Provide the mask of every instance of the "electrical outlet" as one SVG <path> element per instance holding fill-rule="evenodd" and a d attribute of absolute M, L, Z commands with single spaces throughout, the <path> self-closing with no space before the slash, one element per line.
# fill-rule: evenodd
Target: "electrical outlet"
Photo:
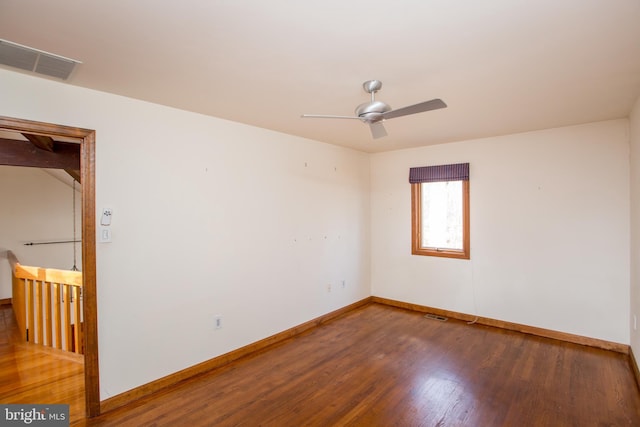
<path fill-rule="evenodd" d="M 331 288 L 332 288 L 331 284 L 327 284 L 327 292 L 329 293 L 331 292 Z"/>
<path fill-rule="evenodd" d="M 345 289 L 346 285 L 346 284 L 345 280 L 342 280 L 341 285 L 342 289 Z"/>
<path fill-rule="evenodd" d="M 214 318 L 214 327 L 216 330 L 222 328 L 222 315 L 216 315 Z"/>

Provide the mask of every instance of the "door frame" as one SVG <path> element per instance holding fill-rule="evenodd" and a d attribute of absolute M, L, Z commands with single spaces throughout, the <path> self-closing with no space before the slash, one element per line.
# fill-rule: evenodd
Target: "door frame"
<path fill-rule="evenodd" d="M 84 356 L 85 408 L 87 417 L 94 417 L 100 414 L 100 403 L 98 349 L 97 303 L 96 282 L 96 242 L 95 197 L 95 130 L 85 129 L 21 119 L 0 116 L 0 130 L 41 135 L 54 138 L 58 137 L 71 138 L 81 144 L 80 172 L 82 188 L 82 261 L 83 295 L 84 343 L 85 352 Z"/>

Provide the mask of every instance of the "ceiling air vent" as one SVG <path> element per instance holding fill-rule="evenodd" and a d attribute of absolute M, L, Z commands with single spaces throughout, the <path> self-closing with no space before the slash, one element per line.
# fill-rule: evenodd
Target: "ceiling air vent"
<path fill-rule="evenodd" d="M 75 66 L 82 62 L 50 53 L 42 51 L 0 39 L 0 64 L 40 74 L 65 80 L 69 77 Z"/>

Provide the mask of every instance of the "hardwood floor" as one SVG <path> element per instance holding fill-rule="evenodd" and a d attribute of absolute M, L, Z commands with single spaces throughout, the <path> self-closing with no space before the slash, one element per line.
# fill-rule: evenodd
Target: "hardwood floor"
<path fill-rule="evenodd" d="M 50 350 L 39 345 L 26 343 L 20 337 L 11 306 L 3 304 L 0 308 L 0 403 L 7 404 L 17 403 L 36 404 L 70 404 L 70 421 L 83 419 L 85 414 L 84 379 L 84 366 L 82 356 L 77 355 L 57 350 Z"/>
<path fill-rule="evenodd" d="M 622 354 L 453 320 L 441 322 L 424 318 L 421 314 L 378 304 L 371 304 L 290 340 L 96 418 L 77 421 L 76 426 L 471 426 L 640 426 L 640 396 L 626 356 Z"/>
<path fill-rule="evenodd" d="M 72 426 L 257 426 L 565 426 L 640 426 L 640 395 L 626 357 L 621 354 L 453 320 L 442 322 L 426 319 L 421 314 L 387 306 L 371 304 L 288 341 L 94 419 L 85 419 L 82 362 L 76 357 L 20 342 L 10 306 L 0 306 L 0 403 L 70 403 Z"/>

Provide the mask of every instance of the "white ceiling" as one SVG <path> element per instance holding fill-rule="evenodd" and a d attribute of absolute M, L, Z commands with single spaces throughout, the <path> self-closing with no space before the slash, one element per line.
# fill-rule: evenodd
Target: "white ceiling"
<path fill-rule="evenodd" d="M 82 61 L 67 83 L 145 100 L 366 151 L 375 152 L 626 117 L 640 93 L 640 0 L 366 0 L 295 1 L 291 0 L 135 0 L 88 1 L 84 0 L 0 0 L 0 38 Z M 360 85 L 371 78 L 384 81 L 377 98 L 397 108 L 441 97 L 450 107 L 384 122 L 390 136 L 373 141 L 366 125 L 354 120 L 301 119 L 303 113 L 352 115 L 355 107 L 369 98 Z"/>

